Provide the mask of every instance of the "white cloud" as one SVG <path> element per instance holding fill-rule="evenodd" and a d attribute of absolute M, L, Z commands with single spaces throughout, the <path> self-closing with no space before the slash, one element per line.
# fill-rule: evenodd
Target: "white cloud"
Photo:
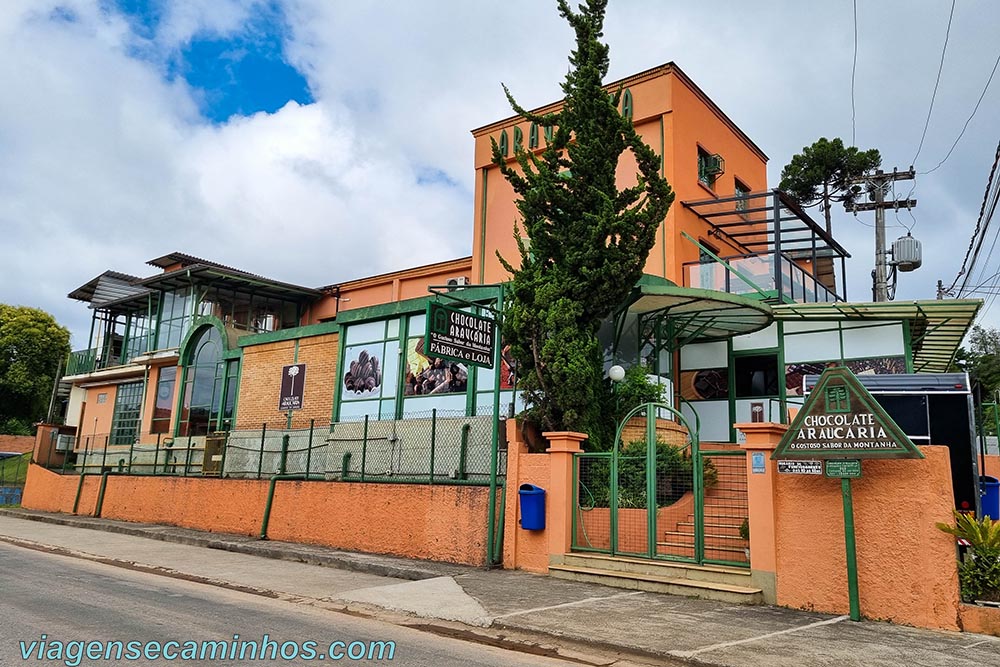
<path fill-rule="evenodd" d="M 464 255 L 470 253 L 473 173 L 471 129 L 511 114 L 499 84 L 504 81 L 526 107 L 556 100 L 573 36 L 550 3 L 522 0 L 505 3 L 348 3 L 323 0 L 287 0 L 289 59 L 306 75 L 317 102 L 211 126 L 198 117 L 197 90 L 162 80 L 161 59 L 133 57 L 138 38 L 127 20 L 103 10 L 99 0 L 9 0 L 0 4 L 0 156 L 0 301 L 42 306 L 73 327 L 80 347 L 89 325 L 85 308 L 64 298 L 67 292 L 107 268 L 145 274 L 144 260 L 176 249 L 278 278 L 314 286 Z M 717 2 L 710 6 L 613 1 L 606 24 L 614 79 L 674 59 L 771 157 L 771 186 L 790 155 L 822 135 L 850 138 L 853 28 L 849 6 L 794 2 Z M 947 6 L 930 1 L 862 4 L 856 102 L 858 144 L 882 148 L 886 166 L 908 166 L 923 126 L 947 15 Z M 942 169 L 918 180 L 915 234 L 925 243 L 925 267 L 901 280 L 900 298 L 933 298 L 935 280 L 954 277 L 975 221 L 993 154 L 1000 85 L 996 81 L 958 150 Z M 934 165 L 948 149 L 981 90 L 996 54 L 990 26 L 996 26 L 1000 7 L 991 2 L 959 4 L 936 108 L 917 170 Z M 153 48 L 161 58 L 198 34 L 226 35 L 239 30 L 258 4 L 251 0 L 209 2 L 168 2 Z M 835 220 L 835 233 L 852 252 L 850 294 L 857 299 L 869 295 L 872 231 L 843 212 Z M 457 184 L 417 184 L 421 174 L 439 170 Z M 54 7 L 68 7 L 76 21 L 48 21 Z"/>

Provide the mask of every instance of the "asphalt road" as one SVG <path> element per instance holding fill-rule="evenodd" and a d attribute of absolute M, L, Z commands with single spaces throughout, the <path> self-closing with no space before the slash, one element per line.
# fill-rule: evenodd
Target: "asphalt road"
<path fill-rule="evenodd" d="M 0 543 L 0 666 L 9 667 L 20 665 L 89 665 L 112 664 L 143 665 L 267 665 L 384 664 L 444 667 L 464 665 L 554 667 L 580 664 L 572 662 L 471 643 L 372 620 L 307 606 L 40 552 Z M 87 648 L 76 645 L 63 649 L 62 659 L 38 660 L 44 633 L 45 652 L 57 650 L 56 642 L 89 641 L 160 642 L 161 648 L 171 640 L 182 644 L 165 648 L 180 656 L 185 641 L 234 641 L 261 641 L 265 634 L 278 643 L 297 642 L 301 657 L 294 659 L 221 660 L 139 659 L 129 661 L 72 659 Z M 357 655 L 366 648 L 351 642 L 396 642 L 392 661 L 318 659 L 338 640 L 344 643 L 333 647 L 334 653 Z M 315 659 L 303 660 L 308 655 L 307 641 L 315 642 Z M 22 640 L 31 657 L 22 657 Z M 291 656 L 295 647 L 286 646 L 286 655 Z"/>

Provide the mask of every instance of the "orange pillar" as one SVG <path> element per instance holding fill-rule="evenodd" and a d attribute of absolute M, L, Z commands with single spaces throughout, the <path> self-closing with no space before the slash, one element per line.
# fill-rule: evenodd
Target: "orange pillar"
<path fill-rule="evenodd" d="M 775 500 L 777 465 L 770 457 L 788 428 L 785 424 L 764 422 L 760 423 L 738 423 L 733 426 L 746 437 L 740 448 L 746 451 L 748 510 L 750 534 L 750 555 L 752 580 L 757 587 L 761 588 L 766 604 L 776 604 L 776 521 Z"/>
<path fill-rule="evenodd" d="M 547 491 L 547 521 L 546 530 L 548 534 L 549 556 L 559 556 L 569 552 L 571 547 L 573 507 L 573 476 L 574 454 L 582 451 L 581 443 L 588 438 L 586 434 L 574 432 L 546 432 L 542 434 L 549 442 L 550 472 L 549 487 Z"/>

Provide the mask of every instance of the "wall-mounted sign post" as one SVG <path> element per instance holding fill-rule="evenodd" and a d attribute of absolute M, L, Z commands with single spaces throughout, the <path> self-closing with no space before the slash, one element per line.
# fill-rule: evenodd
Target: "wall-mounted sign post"
<path fill-rule="evenodd" d="M 281 375 L 278 410 L 287 413 L 287 429 L 291 428 L 293 410 L 302 410 L 306 373 L 306 364 L 293 364 L 284 366 Z"/>
<path fill-rule="evenodd" d="M 843 503 L 850 617 L 854 622 L 861 619 L 851 479 L 862 475 L 861 458 L 925 458 L 847 367 L 833 367 L 825 369 L 812 392 L 772 455 L 780 464 L 809 463 L 812 474 L 820 474 L 818 463 L 823 462 L 825 478 L 840 478 Z"/>

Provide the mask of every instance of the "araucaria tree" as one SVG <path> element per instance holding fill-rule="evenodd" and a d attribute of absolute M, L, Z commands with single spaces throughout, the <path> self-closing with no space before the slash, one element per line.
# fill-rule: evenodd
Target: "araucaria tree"
<path fill-rule="evenodd" d="M 520 266 L 497 255 L 512 277 L 502 329 L 518 367 L 518 383 L 530 407 L 528 417 L 544 430 L 573 430 L 589 434 L 592 441 L 603 440 L 608 427 L 601 415 L 610 394 L 603 380 L 603 357 L 597 334 L 602 321 L 621 305 L 642 274 L 657 231 L 675 196 L 660 172 L 660 159 L 635 131 L 631 121 L 618 111 L 622 90 L 606 91 L 602 84 L 609 65 L 608 46 L 601 42 L 607 0 L 588 0 L 573 12 L 565 0 L 559 0 L 559 11 L 576 32 L 576 47 L 570 57 L 571 68 L 563 84 L 564 104 L 559 112 L 540 116 L 524 110 L 504 87 L 514 112 L 543 128 L 553 128 L 544 150 L 536 153 L 515 147 L 516 166 L 509 164 L 494 141 L 493 159 L 514 189 L 526 242 L 516 230 Z M 630 151 L 638 168 L 635 186 L 618 189 L 616 170 L 625 151 Z"/>
<path fill-rule="evenodd" d="M 840 202 L 847 206 L 852 205 L 863 189 L 854 180 L 878 168 L 882 162 L 878 149 L 862 151 L 853 146 L 846 148 L 840 138 L 829 140 L 822 136 L 813 145 L 804 147 L 801 153 L 794 155 L 789 163 L 783 169 L 779 187 L 786 192 L 802 206 L 820 205 L 824 213 L 827 233 L 832 232 L 831 211 L 833 202 Z"/>

